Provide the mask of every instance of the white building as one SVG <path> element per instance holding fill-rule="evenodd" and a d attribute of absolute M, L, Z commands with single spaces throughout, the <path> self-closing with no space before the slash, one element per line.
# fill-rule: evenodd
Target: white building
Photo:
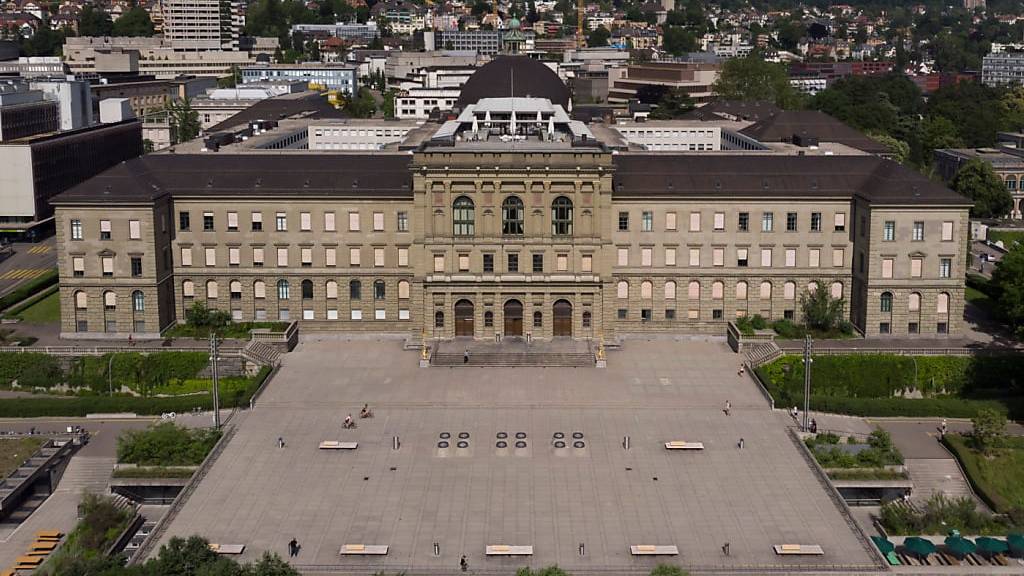
<path fill-rule="evenodd" d="M 308 130 L 308 150 L 382 150 L 388 145 L 404 141 L 410 132 L 420 125 L 415 122 L 401 122 L 378 120 L 346 120 L 320 123 L 310 123 Z"/>
<path fill-rule="evenodd" d="M 163 30 L 164 37 L 170 40 L 176 50 L 193 51 L 216 50 L 238 50 L 242 27 L 244 26 L 244 17 L 240 3 L 236 0 L 164 0 L 163 6 L 164 17 Z"/>
<path fill-rule="evenodd" d="M 697 121 L 690 122 L 674 121 L 647 121 L 643 122 L 621 122 L 611 127 L 631 144 L 642 146 L 647 150 L 656 152 L 663 151 L 692 151 L 701 152 L 722 150 L 722 129 L 718 126 L 709 126 L 707 122 Z"/>
<path fill-rule="evenodd" d="M 790 84 L 798 91 L 805 94 L 814 95 L 827 88 L 827 80 L 824 78 L 790 78 Z"/>
<path fill-rule="evenodd" d="M 427 119 L 431 111 L 436 108 L 443 112 L 452 111 L 461 93 L 461 87 L 453 88 L 425 88 L 413 87 L 396 96 L 395 111 L 396 117 L 402 119 Z"/>
<path fill-rule="evenodd" d="M 57 102 L 60 121 L 60 130 L 65 131 L 88 127 L 93 123 L 93 115 L 92 94 L 89 83 L 81 80 L 51 79 L 40 78 L 30 81 L 30 88 L 43 92 L 45 99 Z"/>

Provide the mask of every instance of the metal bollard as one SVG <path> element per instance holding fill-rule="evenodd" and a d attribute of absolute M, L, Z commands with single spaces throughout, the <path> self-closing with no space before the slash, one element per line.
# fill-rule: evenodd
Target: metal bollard
<path fill-rule="evenodd" d="M 627 434 L 627 436 L 624 436 L 623 443 L 622 443 L 624 450 L 629 450 L 630 446 L 630 438 Z"/>
<path fill-rule="evenodd" d="M 398 437 L 397 435 L 393 437 L 393 450 L 399 450 L 400 446 L 400 442 L 399 435 Z"/>
<path fill-rule="evenodd" d="M 585 546 L 583 542 L 579 543 L 578 552 L 579 556 L 581 556 L 581 557 L 585 555 Z"/>
<path fill-rule="evenodd" d="M 433 545 L 434 556 L 439 558 L 440 554 L 440 548 L 439 543 L 435 542 Z"/>

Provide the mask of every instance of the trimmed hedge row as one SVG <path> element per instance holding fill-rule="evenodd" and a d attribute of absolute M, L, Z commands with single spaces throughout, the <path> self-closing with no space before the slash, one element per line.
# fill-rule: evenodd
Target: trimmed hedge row
<path fill-rule="evenodd" d="M 17 316 L 47 297 L 58 292 L 59 290 L 59 286 L 55 284 L 34 295 L 31 299 L 27 299 L 6 311 L 4 315 L 9 317 L 13 317 Z"/>
<path fill-rule="evenodd" d="M 27 298 L 45 288 L 56 284 L 58 280 L 58 274 L 56 269 L 55 269 L 34 280 L 29 282 L 6 295 L 0 298 L 0 311 L 5 309 Z"/>
<path fill-rule="evenodd" d="M 957 398 L 931 398 L 917 399 L 895 398 L 849 398 L 811 395 L 811 409 L 817 411 L 867 417 L 928 417 L 973 418 L 980 409 L 987 408 L 994 409 L 1004 414 L 1024 414 L 1024 398 L 1015 398 L 1002 401 L 986 400 L 969 400 Z M 791 404 L 802 408 L 802 394 Z"/>
<path fill-rule="evenodd" d="M 0 417 L 14 418 L 21 417 L 81 417 L 91 413 L 105 413 L 128 412 L 143 415 L 153 415 L 171 412 L 183 413 L 198 408 L 202 410 L 212 410 L 212 398 L 209 393 L 175 397 L 157 397 L 106 396 L 15 398 L 5 399 L 0 404 Z M 234 395 L 221 396 L 221 405 L 225 408 L 246 406 L 252 396 L 270 374 L 271 369 L 265 366 L 245 389 L 238 389 Z"/>

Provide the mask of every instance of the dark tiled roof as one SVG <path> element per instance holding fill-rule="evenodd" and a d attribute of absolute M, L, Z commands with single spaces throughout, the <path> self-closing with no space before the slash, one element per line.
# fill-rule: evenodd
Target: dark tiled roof
<path fill-rule="evenodd" d="M 511 96 L 545 98 L 568 109 L 570 92 L 555 72 L 539 61 L 525 56 L 499 56 L 476 71 L 463 86 L 457 105 L 463 108 L 469 104 L 474 104 L 484 98 L 502 98 Z"/>
<path fill-rule="evenodd" d="M 714 100 L 705 105 L 690 111 L 683 116 L 684 119 L 690 119 L 706 121 L 721 120 L 728 116 L 755 122 L 769 117 L 781 111 L 775 104 L 765 101 L 750 101 Z"/>
<path fill-rule="evenodd" d="M 713 198 L 717 196 L 782 199 L 791 198 L 848 198 L 858 196 L 878 205 L 970 205 L 969 201 L 952 190 L 892 161 L 873 156 L 788 156 L 668 155 L 620 154 L 615 156 L 614 197 L 654 198 L 687 197 Z"/>
<path fill-rule="evenodd" d="M 176 197 L 201 196 L 234 197 L 307 197 L 412 198 L 412 174 L 409 168 L 411 156 L 405 154 L 337 155 L 299 154 L 295 155 L 227 154 L 208 153 L 195 155 L 165 153 L 149 155 L 122 163 L 54 198 L 54 204 L 84 202 L 150 202 L 166 194 Z"/>
<path fill-rule="evenodd" d="M 256 120 L 279 120 L 289 118 L 327 119 L 348 118 L 347 114 L 331 105 L 326 98 L 314 90 L 297 96 L 293 95 L 284 95 L 263 100 L 206 130 L 207 134 L 239 127 L 243 127 Z"/>
<path fill-rule="evenodd" d="M 889 152 L 888 148 L 883 144 L 870 138 L 829 115 L 817 110 L 782 110 L 740 130 L 741 133 L 762 142 L 791 142 L 794 136 L 817 138 L 819 142 L 831 142 L 843 144 L 859 150 L 875 154 L 884 154 Z"/>

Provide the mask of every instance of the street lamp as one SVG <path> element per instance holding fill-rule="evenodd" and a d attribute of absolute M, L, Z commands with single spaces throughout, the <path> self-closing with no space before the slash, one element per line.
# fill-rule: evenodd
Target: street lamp
<path fill-rule="evenodd" d="M 218 368 L 219 342 L 215 332 L 210 332 L 210 359 L 212 371 L 213 413 L 214 425 L 215 429 L 219 429 L 221 425 L 220 421 L 219 406 L 219 387 Z"/>
<path fill-rule="evenodd" d="M 109 394 L 112 398 L 113 393 L 112 388 L 112 362 L 114 358 L 114 354 L 111 354 L 108 363 L 108 384 Z"/>
<path fill-rule="evenodd" d="M 804 409 L 802 425 L 802 430 L 806 432 L 809 427 L 809 416 L 811 385 L 811 365 L 813 361 L 811 357 L 812 345 L 812 340 L 810 335 L 805 335 L 804 352 L 805 379 L 804 386 Z"/>

